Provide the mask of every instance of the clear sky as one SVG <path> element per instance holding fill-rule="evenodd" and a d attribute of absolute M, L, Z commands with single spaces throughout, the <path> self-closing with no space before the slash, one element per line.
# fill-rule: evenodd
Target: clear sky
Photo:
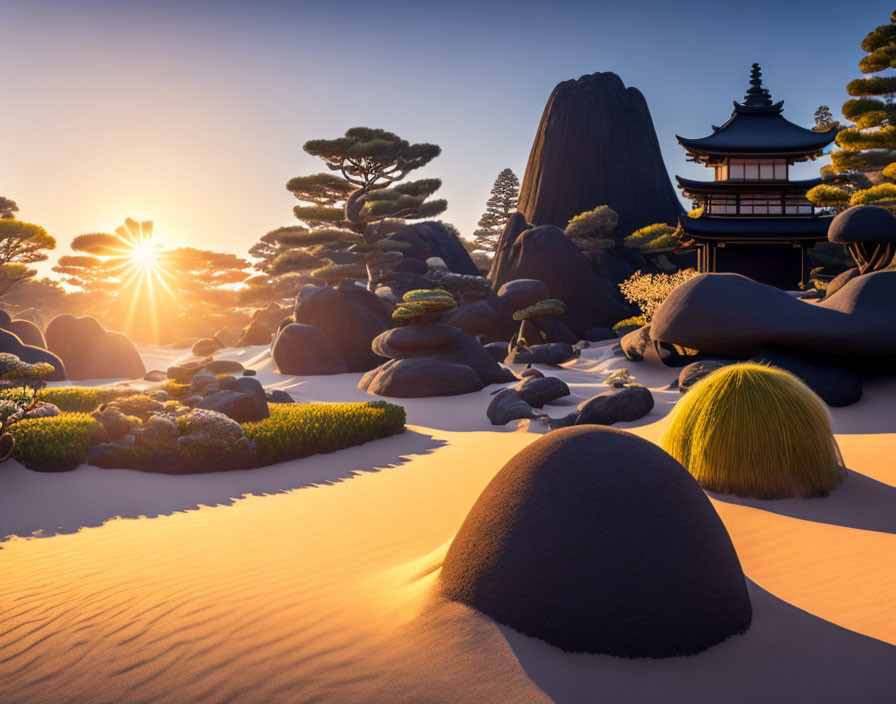
<path fill-rule="evenodd" d="M 188 245 L 242 254 L 266 231 L 292 222 L 293 197 L 283 186 L 290 177 L 325 170 L 322 163 L 301 151 L 306 139 L 338 136 L 354 125 L 386 128 L 409 140 L 439 143 L 443 154 L 417 174 L 441 178 L 449 207 L 443 218 L 471 234 L 497 172 L 508 166 L 521 178 L 544 103 L 556 82 L 597 71 L 613 71 L 647 98 L 669 173 L 705 177 L 704 169 L 687 163 L 674 134 L 699 138 L 729 117 L 732 100 L 744 96 L 750 64 L 758 60 L 774 99 L 785 99 L 785 117 L 810 127 L 816 106 L 828 103 L 838 118 L 847 82 L 858 75 L 862 37 L 887 20 L 893 8 L 888 3 L 811 0 L 573 2 L 569 0 L 499 2 L 459 0 L 454 2 L 259 0 L 248 2 L 36 0 L 0 0 L 0 64 L 2 68 L 0 194 L 18 201 L 22 219 L 41 224 L 60 241 L 62 252 L 75 234 L 111 230 L 127 217 L 155 220 L 157 237 L 168 245 Z"/>

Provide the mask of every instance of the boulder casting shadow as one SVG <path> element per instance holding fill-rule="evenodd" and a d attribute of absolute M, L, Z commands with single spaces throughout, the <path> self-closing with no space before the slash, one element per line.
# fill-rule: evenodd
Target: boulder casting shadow
<path fill-rule="evenodd" d="M 549 433 L 522 450 L 501 469 L 476 501 L 447 552 L 439 584 L 444 596 L 477 609 L 502 624 L 567 650 L 631 657 L 668 657 L 698 653 L 750 627 L 752 612 L 743 572 L 727 531 L 705 494 L 682 466 L 652 443 L 626 432 L 600 426 L 579 426 Z"/>
<path fill-rule="evenodd" d="M 130 339 L 122 333 L 106 330 L 97 319 L 85 316 L 80 318 L 67 314 L 55 317 L 47 326 L 45 334 L 48 349 L 59 357 L 64 364 L 68 378 L 73 380 L 122 378 L 131 379 L 142 378 L 146 372 L 142 359 Z"/>

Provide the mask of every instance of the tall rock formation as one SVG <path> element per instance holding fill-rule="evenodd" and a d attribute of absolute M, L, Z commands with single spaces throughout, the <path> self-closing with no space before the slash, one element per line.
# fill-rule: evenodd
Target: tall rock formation
<path fill-rule="evenodd" d="M 528 222 L 536 225 L 555 225 L 563 229 L 573 216 L 600 205 L 607 205 L 619 214 L 616 235 L 620 240 L 642 226 L 656 222 L 673 223 L 683 210 L 670 181 L 663 162 L 652 120 L 644 96 L 635 88 L 626 88 L 616 73 L 599 72 L 559 83 L 549 97 L 536 134 L 521 187 L 518 208 Z"/>

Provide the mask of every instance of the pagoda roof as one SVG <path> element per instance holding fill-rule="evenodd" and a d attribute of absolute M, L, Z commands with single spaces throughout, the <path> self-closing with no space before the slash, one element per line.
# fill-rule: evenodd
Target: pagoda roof
<path fill-rule="evenodd" d="M 739 240 L 747 241 L 804 240 L 818 241 L 826 240 L 831 218 L 815 216 L 809 217 L 720 217 L 702 216 L 697 219 L 685 214 L 679 216 L 679 224 L 681 229 L 696 240 L 724 241 Z"/>
<path fill-rule="evenodd" d="M 804 192 L 821 183 L 821 178 L 800 180 L 778 181 L 761 180 L 746 181 L 740 180 L 710 181 L 694 180 L 676 176 L 679 187 L 685 191 L 695 193 L 716 193 L 768 191 L 783 191 Z"/>
<path fill-rule="evenodd" d="M 761 85 L 761 72 L 757 63 L 752 66 L 751 84 L 743 103 L 734 102 L 734 110 L 729 120 L 707 137 L 690 139 L 675 135 L 680 144 L 690 152 L 708 155 L 774 155 L 795 154 L 808 155 L 820 151 L 834 140 L 836 131 L 817 132 L 792 123 L 781 115 L 783 102 L 772 103 L 770 93 Z"/>

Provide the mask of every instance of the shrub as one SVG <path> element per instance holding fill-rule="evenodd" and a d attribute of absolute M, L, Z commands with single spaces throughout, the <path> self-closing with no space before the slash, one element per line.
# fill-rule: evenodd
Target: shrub
<path fill-rule="evenodd" d="M 824 496 L 835 488 L 845 472 L 824 404 L 804 383 L 788 372 L 764 365 L 745 363 L 723 367 L 696 383 L 673 409 L 660 446 L 684 465 L 705 489 L 760 499 Z"/>
<path fill-rule="evenodd" d="M 618 214 L 606 205 L 602 205 L 592 210 L 581 213 L 572 218 L 565 229 L 566 236 L 581 249 L 585 251 L 613 247 L 616 242 L 612 235 L 618 223 Z"/>
<path fill-rule="evenodd" d="M 270 409 L 270 418 L 242 425 L 246 437 L 257 445 L 259 464 L 270 464 L 321 453 L 334 451 L 398 433 L 404 428 L 406 418 L 404 408 L 384 401 L 373 402 L 335 403 L 271 404 Z"/>
<path fill-rule="evenodd" d="M 674 235 L 676 228 L 665 223 L 655 223 L 641 228 L 625 238 L 624 243 L 625 247 L 634 248 L 638 248 L 646 251 L 666 248 L 676 246 L 679 242 Z"/>
<path fill-rule="evenodd" d="M 650 322 L 656 310 L 675 288 L 697 274 L 694 269 L 688 269 L 669 274 L 646 274 L 638 271 L 619 285 L 620 290 L 625 298 L 630 302 L 638 305 L 646 321 Z"/>
<path fill-rule="evenodd" d="M 32 470 L 48 472 L 70 471 L 85 461 L 88 449 L 93 445 L 105 439 L 105 431 L 101 423 L 85 413 L 65 413 L 57 416 L 22 420 L 8 430 L 15 438 L 15 445 L 13 457 Z"/>
<path fill-rule="evenodd" d="M 139 393 L 139 391 L 123 387 L 99 387 L 68 386 L 60 387 L 43 388 L 36 393 L 38 401 L 52 404 L 58 407 L 61 411 L 71 413 L 84 413 L 94 410 L 100 405 L 119 398 Z M 11 397 L 13 390 L 6 389 L 0 392 L 0 398 L 7 399 Z"/>

